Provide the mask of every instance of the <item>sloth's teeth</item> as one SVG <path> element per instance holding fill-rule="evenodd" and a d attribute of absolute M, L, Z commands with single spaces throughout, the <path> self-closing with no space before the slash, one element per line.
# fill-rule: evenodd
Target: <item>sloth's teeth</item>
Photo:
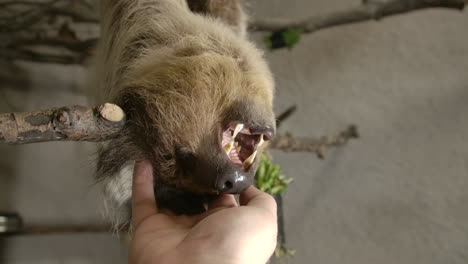
<path fill-rule="evenodd" d="M 258 144 L 257 145 L 257 149 L 261 147 L 264 143 L 265 141 L 264 140 L 264 136 L 262 133 L 260 136 L 260 140 Z"/>
<path fill-rule="evenodd" d="M 234 144 L 234 146 L 237 152 L 239 153 L 241 149 L 241 147 L 239 143 L 239 142 L 236 141 Z"/>
<path fill-rule="evenodd" d="M 235 139 L 239 132 L 243 129 L 244 125 L 245 124 L 237 124 L 233 133 L 233 138 Z"/>
<path fill-rule="evenodd" d="M 240 153 L 242 146 L 241 146 L 238 144 L 235 146 L 238 153 Z M 236 141 L 236 143 L 237 143 L 237 142 Z"/>
<path fill-rule="evenodd" d="M 234 140 L 230 142 L 224 146 L 224 149 L 227 155 L 229 155 L 229 154 L 231 151 L 234 145 L 235 140 L 234 142 Z"/>
<path fill-rule="evenodd" d="M 257 154 L 257 151 L 254 151 L 243 163 L 244 167 L 247 168 L 253 163 Z"/>

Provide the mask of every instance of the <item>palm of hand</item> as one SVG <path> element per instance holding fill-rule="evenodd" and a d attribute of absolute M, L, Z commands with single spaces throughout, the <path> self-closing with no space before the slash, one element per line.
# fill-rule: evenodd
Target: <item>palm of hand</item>
<path fill-rule="evenodd" d="M 183 263 L 202 263 L 207 264 L 214 263 L 218 264 L 231 263 L 266 263 L 276 245 L 276 205 L 272 197 L 252 187 L 240 195 L 240 207 L 232 195 L 224 195 L 209 205 L 209 210 L 203 214 L 192 216 L 176 216 L 169 212 L 158 212 L 154 199 L 154 194 L 152 190 L 152 177 L 148 176 L 139 177 L 138 173 L 152 175 L 152 171 L 144 168 L 144 164 L 136 167 L 134 176 L 133 215 L 134 234 L 130 250 L 130 263 L 146 264 L 153 263 L 168 263 L 172 264 Z M 151 178 L 151 185 L 147 184 Z M 140 191 L 139 188 L 146 188 Z"/>

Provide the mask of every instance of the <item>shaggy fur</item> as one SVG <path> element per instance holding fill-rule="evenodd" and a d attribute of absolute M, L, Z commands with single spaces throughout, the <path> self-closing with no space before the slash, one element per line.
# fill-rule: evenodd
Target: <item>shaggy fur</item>
<path fill-rule="evenodd" d="M 102 24 L 102 37 L 96 53 L 96 88 L 101 102 L 113 102 L 119 104 L 127 114 L 128 122 L 120 136 L 103 145 L 99 153 L 97 174 L 99 179 L 105 181 L 109 210 L 117 225 L 129 221 L 129 203 L 131 196 L 131 180 L 134 161 L 143 158 L 149 159 L 153 165 L 158 206 L 171 209 L 178 213 L 197 213 L 204 210 L 203 203 L 213 197 L 205 182 L 192 173 L 198 161 L 203 160 L 214 165 L 201 172 L 215 175 L 228 164 L 219 145 L 220 126 L 234 120 L 248 123 L 253 125 L 274 127 L 274 116 L 272 111 L 273 89 L 272 77 L 261 52 L 245 39 L 245 16 L 237 0 L 195 0 L 187 2 L 180 0 L 101 0 Z M 227 3 L 228 12 L 220 7 L 219 3 Z"/>

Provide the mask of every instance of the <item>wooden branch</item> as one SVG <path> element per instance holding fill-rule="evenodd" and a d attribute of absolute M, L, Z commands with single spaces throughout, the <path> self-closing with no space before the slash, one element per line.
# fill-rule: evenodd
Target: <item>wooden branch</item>
<path fill-rule="evenodd" d="M 48 14 L 53 15 L 57 15 L 71 17 L 74 22 L 85 23 L 99 23 L 99 19 L 98 17 L 87 12 L 86 13 L 80 12 L 74 9 L 69 8 L 51 7 L 47 12 Z"/>
<path fill-rule="evenodd" d="M 43 6 L 48 3 L 33 1 L 27 1 L 15 0 L 13 1 L 6 1 L 0 2 L 0 7 L 17 6 L 23 5 L 26 6 Z"/>
<path fill-rule="evenodd" d="M 32 6 L 31 8 L 15 13 L 7 17 L 2 17 L 0 21 L 0 32 L 5 32 L 9 33 L 24 30 L 39 22 L 55 4 L 56 4 L 61 0 L 52 0 L 48 2 L 40 2 L 20 1 L 16 2 L 14 1 L 2 3 L 3 7 L 1 8 L 6 8 L 11 5 L 21 5 Z"/>
<path fill-rule="evenodd" d="M 55 108 L 40 111 L 16 113 L 10 113 L 0 114 L 0 142 L 5 142 L 11 144 L 21 144 L 52 141 L 89 141 L 93 142 L 104 141 L 110 139 L 119 133 L 123 127 L 125 120 L 125 115 L 122 109 L 116 105 L 107 103 L 94 108 L 82 106 L 78 106 Z"/>
<path fill-rule="evenodd" d="M 29 29 L 29 28 L 38 23 L 46 16 L 63 16 L 71 18 L 74 22 L 83 23 L 90 23 L 95 24 L 99 23 L 99 19 L 92 11 L 87 4 L 80 3 L 84 8 L 79 9 L 70 5 L 69 0 L 52 0 L 48 2 L 22 1 L 9 1 L 0 3 L 0 8 L 7 9 L 5 8 L 15 7 L 17 11 L 12 14 L 5 17 L 0 17 L 0 32 L 4 32 L 11 33 Z M 22 9 L 18 9 L 19 6 Z"/>
<path fill-rule="evenodd" d="M 83 53 L 76 56 L 78 58 L 86 57 L 86 52 L 91 51 L 96 44 L 98 40 L 93 38 L 84 40 L 73 39 L 69 39 L 57 37 L 29 37 L 23 36 L 21 37 L 17 37 L 11 41 L 8 45 L 8 50 L 20 52 L 23 47 L 35 47 L 39 46 L 60 47 L 67 49 L 70 51 L 75 52 Z M 5 54 L 0 55 L 0 56 L 7 57 L 8 55 L 5 51 Z"/>
<path fill-rule="evenodd" d="M 326 151 L 331 147 L 336 147 L 344 145 L 351 139 L 359 138 L 359 134 L 356 126 L 352 125 L 348 127 L 348 129 L 342 132 L 337 136 L 327 136 L 317 140 L 306 138 L 295 137 L 290 134 L 280 135 L 276 135 L 275 139 L 271 143 L 269 146 L 270 148 L 282 150 L 288 152 L 315 152 L 320 159 L 325 159 Z"/>
<path fill-rule="evenodd" d="M 277 116 L 276 121 L 276 126 L 277 128 L 281 126 L 282 123 L 297 111 L 297 107 L 298 106 L 294 105 L 284 111 L 284 112 Z"/>
<path fill-rule="evenodd" d="M 85 62 L 87 57 L 85 54 L 55 54 L 43 53 L 26 49 L 17 48 L 13 49 L 8 49 L 0 50 L 0 57 L 9 60 L 21 60 L 34 62 L 47 63 L 66 64 L 64 65 L 71 64 L 81 64 Z"/>
<path fill-rule="evenodd" d="M 249 23 L 249 30 L 254 31 L 263 31 L 280 32 L 286 29 L 298 29 L 306 33 L 311 33 L 323 29 L 336 26 L 370 20 L 377 20 L 385 17 L 428 8 L 446 8 L 458 10 L 462 10 L 468 0 L 363 0 L 362 4 L 351 9 L 300 19 L 277 19 L 273 18 L 257 19 L 253 18 Z M 38 39 L 34 38 L 18 38 L 13 35 L 13 41 L 9 42 L 8 48 L 0 49 L 0 58 L 48 63 L 67 64 L 84 64 L 87 53 L 96 43 L 97 39 L 83 40 L 70 40 L 55 38 Z M 68 1 L 62 0 L 53 0 L 46 2 L 24 1 L 7 1 L 0 4 L 2 8 L 22 6 L 31 7 L 24 12 L 0 18 L 0 32 L 14 33 L 31 31 L 34 24 L 43 23 L 43 17 L 50 16 L 63 16 L 71 18 L 75 22 L 81 22 L 95 24 L 99 23 L 99 19 L 95 16 L 87 3 L 80 1 L 78 7 L 70 5 Z M 79 54 L 69 55 L 45 54 L 20 48 L 24 46 L 36 46 L 38 45 L 64 48 Z"/>
<path fill-rule="evenodd" d="M 34 226 L 25 226 L 17 235 L 40 235 L 63 234 L 67 234 L 88 233 L 109 233 L 113 230 L 111 225 L 49 225 L 51 226 L 45 225 L 38 225 Z"/>
<path fill-rule="evenodd" d="M 253 31 L 277 31 L 287 29 L 301 29 L 305 33 L 311 33 L 322 29 L 340 25 L 360 22 L 370 20 L 377 20 L 385 17 L 428 8 L 446 8 L 458 10 L 462 10 L 467 2 L 467 0 L 363 0 L 362 5 L 346 10 L 340 11 L 318 16 L 314 16 L 301 19 L 272 19 L 268 18 L 262 19 L 251 19 L 249 25 L 249 29 Z"/>

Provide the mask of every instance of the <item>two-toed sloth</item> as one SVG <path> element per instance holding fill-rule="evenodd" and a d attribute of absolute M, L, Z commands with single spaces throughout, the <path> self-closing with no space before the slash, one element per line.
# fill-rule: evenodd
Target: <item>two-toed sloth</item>
<path fill-rule="evenodd" d="M 102 37 L 96 51 L 96 88 L 101 95 L 99 100 L 119 104 L 126 112 L 128 120 L 124 129 L 118 137 L 104 144 L 99 152 L 97 171 L 98 178 L 104 182 L 109 208 L 117 224 L 125 223 L 130 219 L 129 205 L 134 160 L 148 159 L 154 167 L 154 185 L 158 207 L 171 209 L 178 214 L 192 214 L 204 211 L 206 202 L 223 193 L 239 193 L 252 184 L 259 157 L 265 144 L 275 134 L 275 120 L 272 107 L 274 85 L 272 77 L 261 52 L 245 38 L 246 18 L 238 0 L 151 0 L 101 0 L 102 28 Z"/>

